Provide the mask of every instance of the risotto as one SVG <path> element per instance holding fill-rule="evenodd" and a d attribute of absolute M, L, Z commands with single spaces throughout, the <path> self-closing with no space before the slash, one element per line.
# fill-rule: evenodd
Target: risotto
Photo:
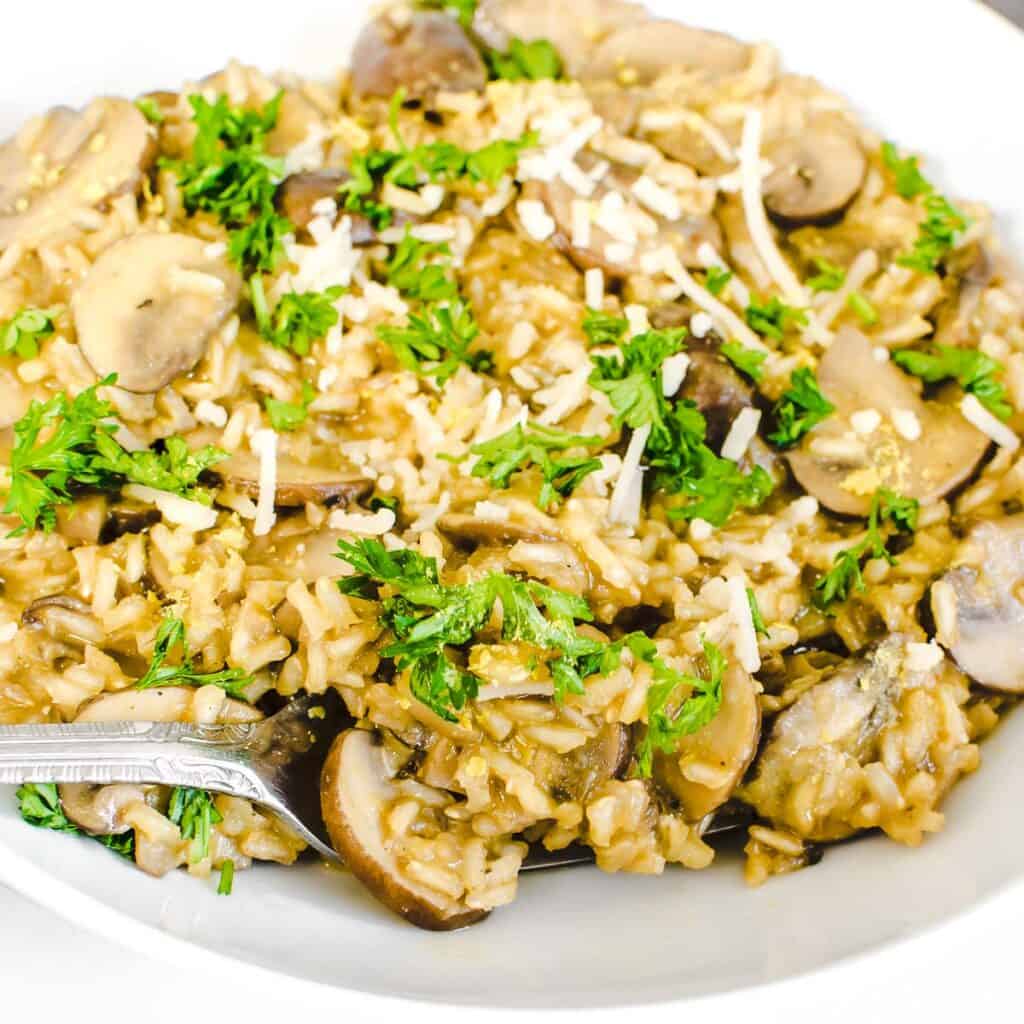
<path fill-rule="evenodd" d="M 910 846 L 942 827 L 944 795 L 980 762 L 978 744 L 1024 688 L 1024 461 L 1024 293 L 983 205 L 944 194 L 917 157 L 871 132 L 840 95 L 782 67 L 775 48 L 663 20 L 624 0 L 581 0 L 568 18 L 541 0 L 440 0 L 386 5 L 361 31 L 349 67 L 328 83 L 237 65 L 173 91 L 54 109 L 28 122 L 0 150 L 0 486 L 6 496 L 0 555 L 0 724 L 147 719 L 204 723 L 257 721 L 300 693 L 338 692 L 352 719 L 332 745 L 320 787 L 325 824 L 348 869 L 383 902 L 423 928 L 470 925 L 515 897 L 518 873 L 530 850 L 589 846 L 602 870 L 651 873 L 710 865 L 712 825 L 745 828 L 748 882 L 816 863 L 825 845 L 873 829 Z M 305 845 L 264 809 L 224 794 L 129 784 L 22 786 L 17 797 L 29 823 L 94 836 L 151 874 L 220 872 L 220 892 L 254 859 L 293 864 Z"/>

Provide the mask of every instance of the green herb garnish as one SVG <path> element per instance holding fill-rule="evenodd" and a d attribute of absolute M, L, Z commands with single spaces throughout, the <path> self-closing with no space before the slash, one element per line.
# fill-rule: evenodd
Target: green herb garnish
<path fill-rule="evenodd" d="M 264 406 L 274 430 L 280 432 L 289 432 L 295 430 L 304 423 L 308 417 L 309 407 L 315 397 L 315 390 L 308 381 L 302 381 L 302 395 L 300 403 L 290 403 L 267 396 L 264 400 Z"/>
<path fill-rule="evenodd" d="M 214 797 L 205 790 L 182 787 L 176 787 L 171 794 L 167 815 L 171 822 L 178 826 L 183 839 L 191 841 L 189 853 L 189 862 L 194 865 L 209 857 L 212 826 L 221 822 L 223 818 L 214 805 Z"/>
<path fill-rule="evenodd" d="M 721 295 L 727 285 L 734 275 L 732 270 L 714 265 L 707 268 L 704 281 L 705 287 L 711 294 L 717 297 Z"/>
<path fill-rule="evenodd" d="M 767 435 L 768 440 L 780 448 L 792 448 L 811 430 L 835 411 L 835 407 L 822 393 L 813 372 L 805 367 L 793 372 L 788 388 L 774 407 L 773 414 L 776 426 L 774 432 Z"/>
<path fill-rule="evenodd" d="M 30 825 L 68 834 L 85 835 L 66 815 L 61 804 L 57 785 L 53 783 L 29 783 L 21 786 L 16 793 L 21 816 Z M 134 859 L 135 847 L 134 834 L 131 830 L 119 835 L 91 836 L 104 846 L 127 859 Z"/>
<path fill-rule="evenodd" d="M 735 367 L 756 382 L 760 382 L 763 377 L 763 370 L 762 366 L 766 358 L 766 353 L 747 347 L 736 341 L 727 341 L 722 344 L 720 350 L 722 355 Z"/>
<path fill-rule="evenodd" d="M 846 272 L 839 266 L 821 257 L 816 257 L 813 261 L 819 273 L 807 280 L 806 284 L 814 293 L 838 291 L 846 281 Z"/>
<path fill-rule="evenodd" d="M 464 29 L 469 29 L 472 25 L 477 6 L 479 0 L 416 0 L 416 6 L 421 9 L 440 10 L 448 12 L 455 16 Z"/>
<path fill-rule="evenodd" d="M 233 888 L 234 872 L 235 866 L 233 860 L 228 859 L 224 861 L 221 867 L 217 891 L 217 895 L 231 895 Z"/>
<path fill-rule="evenodd" d="M 868 327 L 876 325 L 879 321 L 879 315 L 877 310 L 871 302 L 859 291 L 852 291 L 847 298 L 847 305 L 850 310 L 855 313 L 864 325 Z"/>
<path fill-rule="evenodd" d="M 906 349 L 893 353 L 892 360 L 898 367 L 930 384 L 954 378 L 964 391 L 974 395 L 990 411 L 1001 419 L 1008 419 L 1013 410 L 1007 399 L 1007 392 L 1004 384 L 994 378 L 1004 370 L 1003 365 L 979 350 L 941 345 L 925 352 Z"/>
<path fill-rule="evenodd" d="M 881 151 L 884 164 L 894 175 L 897 192 L 903 199 L 912 199 L 932 191 L 933 187 L 920 171 L 918 158 L 914 156 L 901 158 L 897 148 L 890 140 L 883 143 Z"/>
<path fill-rule="evenodd" d="M 491 49 L 484 52 L 492 79 L 519 80 L 537 81 L 547 79 L 558 79 L 562 76 L 563 62 L 557 50 L 549 40 L 541 39 L 526 42 L 518 38 L 513 38 L 510 42 L 508 51 L 504 53 Z"/>
<path fill-rule="evenodd" d="M 625 336 L 628 330 L 628 322 L 626 318 L 614 316 L 588 307 L 582 323 L 582 327 L 589 345 L 593 347 L 612 344 L 618 344 Z"/>
<path fill-rule="evenodd" d="M 321 292 L 289 293 L 283 295 L 272 313 L 269 309 L 261 276 L 255 274 L 250 280 L 250 296 L 257 325 L 261 336 L 276 347 L 289 349 L 299 356 L 308 356 L 313 341 L 324 337 L 338 321 L 339 315 L 334 305 L 346 290 L 340 285 L 331 287 Z"/>
<path fill-rule="evenodd" d="M 151 662 L 146 672 L 135 684 L 137 689 L 146 689 L 165 686 L 200 686 L 213 685 L 221 688 L 231 697 L 240 700 L 246 700 L 244 688 L 252 682 L 252 677 L 242 669 L 237 667 L 204 673 L 196 671 L 189 650 L 184 623 L 181 619 L 173 616 L 165 616 L 157 630 Z M 180 648 L 180 661 L 177 665 L 166 664 L 167 658 L 176 648 Z"/>
<path fill-rule="evenodd" d="M 388 283 L 410 298 L 428 301 L 455 299 L 458 294 L 456 282 L 449 276 L 447 264 L 450 260 L 450 249 L 446 243 L 431 243 L 419 241 L 408 232 L 396 248 L 387 266 L 386 274 Z M 443 262 L 426 262 L 438 258 Z"/>
<path fill-rule="evenodd" d="M 60 307 L 52 307 L 48 309 L 25 307 L 18 311 L 15 315 L 0 331 L 0 355 L 14 355 L 22 359 L 36 358 L 39 353 L 39 342 L 55 333 L 54 321 L 62 311 Z"/>
<path fill-rule="evenodd" d="M 151 124 L 160 124 L 165 120 L 165 116 L 162 111 L 158 103 L 151 97 L 144 96 L 135 100 L 135 106 Z"/>
<path fill-rule="evenodd" d="M 746 592 L 747 599 L 751 614 L 752 622 L 756 634 L 760 636 L 768 636 L 770 635 L 759 608 L 753 588 L 747 587 Z"/>
<path fill-rule="evenodd" d="M 752 302 L 745 310 L 745 319 L 750 328 L 760 334 L 778 341 L 783 340 L 786 331 L 793 328 L 807 325 L 808 319 L 805 311 L 787 305 L 776 296 L 765 303 Z"/>

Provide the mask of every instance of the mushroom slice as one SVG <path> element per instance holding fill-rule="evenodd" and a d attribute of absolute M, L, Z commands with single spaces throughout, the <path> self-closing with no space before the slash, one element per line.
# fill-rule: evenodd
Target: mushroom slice
<path fill-rule="evenodd" d="M 441 12 L 422 11 L 413 14 L 401 23 L 383 15 L 368 23 L 359 35 L 352 52 L 351 71 L 353 93 L 357 98 L 374 97 L 389 98 L 402 88 L 410 99 L 430 99 L 438 92 L 482 92 L 487 80 L 487 71 L 480 54 L 456 20 Z"/>
<path fill-rule="evenodd" d="M 152 792 L 152 787 L 127 784 L 99 785 L 95 784 L 68 784 L 59 786 L 60 802 L 68 818 L 85 831 L 94 835 L 122 835 L 132 827 L 123 819 L 123 811 L 132 804 L 147 803 L 147 788 Z"/>
<path fill-rule="evenodd" d="M 921 398 L 911 379 L 889 361 L 877 362 L 868 338 L 855 329 L 845 328 L 837 334 L 818 367 L 818 381 L 822 391 L 835 407 L 835 412 L 807 434 L 801 446 L 787 456 L 791 468 L 801 486 L 833 512 L 857 516 L 868 515 L 873 494 L 882 486 L 926 504 L 940 499 L 972 476 L 988 449 L 990 439 L 963 418 L 956 406 Z M 875 409 L 882 417 L 881 425 L 863 437 L 853 430 L 851 418 L 857 411 Z M 921 436 L 911 441 L 895 430 L 891 416 L 899 410 L 902 420 L 916 419 Z"/>
<path fill-rule="evenodd" d="M 727 34 L 687 26 L 671 20 L 654 19 L 625 27 L 607 37 L 595 50 L 579 76 L 585 82 L 615 80 L 625 85 L 649 85 L 665 72 L 676 68 L 701 72 L 713 79 L 741 71 L 749 65 L 750 47 Z"/>
<path fill-rule="evenodd" d="M 70 595 L 59 594 L 34 600 L 22 613 L 21 620 L 23 625 L 40 629 L 53 639 L 82 647 L 86 645 L 101 645 L 107 636 L 89 606 L 81 600 Z"/>
<path fill-rule="evenodd" d="M 347 507 L 373 491 L 373 481 L 349 470 L 306 465 L 280 455 L 276 462 L 277 478 L 274 504 L 276 508 L 298 508 L 308 504 L 340 504 Z M 236 453 L 210 469 L 226 486 L 255 499 L 259 493 L 259 463 L 256 457 L 246 453 Z"/>
<path fill-rule="evenodd" d="M 787 138 L 766 149 L 765 155 L 775 168 L 764 184 L 764 204 L 771 217 L 783 227 L 830 224 L 841 218 L 862 187 L 867 171 L 867 160 L 861 146 L 849 128 L 834 119 L 814 120 L 800 135 Z"/>
<path fill-rule="evenodd" d="M 529 543 L 555 542 L 562 540 L 553 522 L 549 527 L 539 523 L 525 522 L 510 518 L 505 520 L 483 519 L 475 515 L 450 513 L 440 518 L 438 525 L 441 531 L 454 537 L 478 545 L 509 545 L 521 541 Z"/>
<path fill-rule="evenodd" d="M 616 30 L 632 24 L 646 22 L 650 17 L 641 5 L 623 0 L 574 0 L 571 17 L 567 17 L 564 8 L 547 0 L 479 0 L 474 17 L 473 30 L 486 45 L 501 52 L 507 52 L 514 38 L 528 42 L 543 39 L 551 42 L 559 53 L 570 76 L 577 77 L 599 40 Z"/>
<path fill-rule="evenodd" d="M 197 691 L 188 687 L 163 687 L 143 690 L 132 689 L 103 694 L 84 706 L 75 718 L 76 722 L 137 721 L 148 722 L 175 722 L 191 720 Z M 225 698 L 218 718 L 222 724 L 258 721 L 264 717 L 257 709 L 233 698 Z"/>
<path fill-rule="evenodd" d="M 79 211 L 99 206 L 115 195 L 136 190 L 156 151 L 154 135 L 142 113 L 129 100 L 100 97 L 79 113 L 62 106 L 28 122 L 16 136 L 0 146 L 0 251 L 17 241 L 30 248 L 66 231 Z"/>
<path fill-rule="evenodd" d="M 210 338 L 238 305 L 241 283 L 237 274 L 219 257 L 209 257 L 205 244 L 198 238 L 181 234 L 140 234 L 125 238 L 104 251 L 72 296 L 71 305 L 81 350 L 93 370 L 101 377 L 116 372 L 118 386 L 137 393 L 155 392 L 195 366 L 204 354 Z"/>
<path fill-rule="evenodd" d="M 342 733 L 335 741 L 325 763 L 321 783 L 321 798 L 323 815 L 332 843 L 356 878 L 381 902 L 419 927 L 431 930 L 450 930 L 476 923 L 488 915 L 486 911 L 474 909 L 420 883 L 404 872 L 398 859 L 385 838 L 382 816 L 387 806 L 402 795 L 384 750 L 369 731 L 351 729 Z"/>
<path fill-rule="evenodd" d="M 962 671 L 975 681 L 992 689 L 1015 694 L 1024 693 L 1024 532 L 1024 514 L 977 523 L 968 532 L 957 558 L 957 565 L 946 572 L 932 587 L 930 598 L 937 639 L 949 652 Z"/>
<path fill-rule="evenodd" d="M 720 709 L 712 721 L 701 730 L 683 739 L 672 755 L 657 753 L 653 767 L 654 779 L 678 800 L 687 819 L 695 822 L 701 820 L 724 804 L 733 794 L 756 753 L 761 729 L 761 714 L 758 696 L 759 688 L 751 676 L 737 666 L 731 664 L 723 681 L 723 697 Z"/>

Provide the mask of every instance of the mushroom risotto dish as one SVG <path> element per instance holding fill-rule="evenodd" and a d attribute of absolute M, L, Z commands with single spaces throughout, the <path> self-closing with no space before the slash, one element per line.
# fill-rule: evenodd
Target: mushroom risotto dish
<path fill-rule="evenodd" d="M 384 903 L 424 928 L 470 925 L 515 897 L 519 870 L 536 851 L 589 847 L 600 869 L 653 874 L 712 863 L 711 831 L 743 829 L 748 883 L 816 863 L 827 844 L 873 830 L 912 846 L 943 826 L 942 799 L 980 760 L 978 744 L 1024 690 L 1024 292 L 984 206 L 946 192 L 909 148 L 874 135 L 839 94 L 783 68 L 776 48 L 661 19 L 624 0 L 504 0 L 424 0 L 379 8 L 357 38 L 349 67 L 327 82 L 237 65 L 173 90 L 53 109 L 27 122 L 0 151 L 0 724 L 138 720 L 211 724 L 259 721 L 301 694 L 337 693 L 350 720 L 332 742 L 319 787 L 324 821 L 347 869 Z M 94 837 L 153 876 L 183 867 L 229 893 L 234 873 L 258 859 L 292 865 L 305 845 L 266 810 L 238 797 L 151 785 L 30 784 L 16 794 L 29 824 Z"/>

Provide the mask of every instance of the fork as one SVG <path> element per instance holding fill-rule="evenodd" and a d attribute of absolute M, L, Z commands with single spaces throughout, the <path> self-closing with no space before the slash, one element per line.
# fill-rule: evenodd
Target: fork
<path fill-rule="evenodd" d="M 217 725 L 135 722 L 0 726 L 0 784 L 43 783 L 123 783 L 154 784 L 201 789 L 247 799 L 266 808 L 324 858 L 338 861 L 321 814 L 319 777 L 332 741 L 352 721 L 340 697 L 334 691 L 295 699 L 271 717 L 255 723 Z M 523 870 L 538 870 L 594 862 L 591 850 L 574 845 L 554 852 L 535 847 L 523 864 Z M 710 823 L 704 835 L 731 830 L 738 826 L 730 819 Z"/>

